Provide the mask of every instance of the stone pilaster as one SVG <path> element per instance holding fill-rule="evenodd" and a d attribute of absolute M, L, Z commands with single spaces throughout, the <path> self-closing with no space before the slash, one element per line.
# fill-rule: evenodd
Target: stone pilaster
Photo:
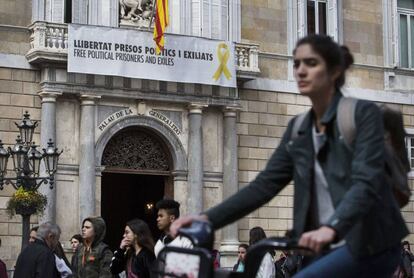
<path fill-rule="evenodd" d="M 205 105 L 195 104 L 190 104 L 188 108 L 189 110 L 189 129 L 188 152 L 188 198 L 187 209 L 189 214 L 196 214 L 201 212 L 203 208 L 203 153 L 202 126 L 201 128 L 202 120 L 202 109 L 206 107 Z"/>
<path fill-rule="evenodd" d="M 80 136 L 79 140 L 80 144 L 80 148 L 79 179 L 79 212 L 80 221 L 87 217 L 95 214 L 95 190 L 96 186 L 95 159 L 95 115 L 96 101 L 99 97 L 87 95 L 81 95 L 81 111 L 80 132 Z"/>
<path fill-rule="evenodd" d="M 236 125 L 237 107 L 226 107 L 223 112 L 224 119 L 223 122 L 223 134 L 224 138 L 223 143 L 223 200 L 226 199 L 238 191 L 238 162 L 237 149 L 237 127 Z M 223 228 L 220 248 L 221 260 L 221 266 L 227 268 L 232 267 L 237 259 L 237 254 L 239 242 L 238 239 L 238 226 L 236 222 Z"/>
<path fill-rule="evenodd" d="M 49 139 L 52 139 L 56 147 L 56 98 L 61 95 L 61 93 L 53 92 L 40 92 L 39 95 L 41 99 L 41 128 L 40 132 L 41 136 L 41 140 L 40 144 L 41 148 L 46 148 L 48 143 Z M 41 223 L 49 221 L 56 223 L 56 188 L 57 184 L 56 179 L 53 190 L 47 185 L 43 185 L 39 187 L 39 191 L 47 197 L 48 202 L 44 212 L 42 216 L 39 221 Z M 40 176 L 43 177 L 47 176 L 45 166 L 42 162 L 40 170 Z"/>

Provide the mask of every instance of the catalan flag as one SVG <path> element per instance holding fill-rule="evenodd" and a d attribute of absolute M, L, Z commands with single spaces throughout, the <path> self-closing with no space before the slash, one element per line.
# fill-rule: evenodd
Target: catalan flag
<path fill-rule="evenodd" d="M 165 30 L 169 23 L 169 21 L 168 0 L 155 0 L 156 3 L 155 22 L 153 37 L 154 40 L 156 44 L 156 53 L 159 54 L 164 48 L 165 39 L 164 34 Z"/>

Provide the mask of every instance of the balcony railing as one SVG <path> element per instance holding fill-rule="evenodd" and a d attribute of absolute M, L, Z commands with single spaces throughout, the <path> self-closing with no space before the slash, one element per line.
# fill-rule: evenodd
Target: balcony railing
<path fill-rule="evenodd" d="M 31 32 L 30 41 L 30 49 L 26 56 L 26 57 L 30 63 L 51 62 L 67 62 L 68 33 L 67 24 L 50 23 L 42 22 L 34 22 L 29 28 Z"/>
<path fill-rule="evenodd" d="M 252 77 L 257 76 L 260 72 L 259 65 L 258 67 L 258 62 L 259 46 L 255 44 L 241 43 L 237 43 L 235 47 L 236 63 L 236 67 L 239 78 L 251 79 Z"/>
<path fill-rule="evenodd" d="M 29 28 L 31 32 L 30 41 L 30 49 L 26 56 L 29 62 L 34 64 L 43 62 L 56 63 L 67 63 L 68 33 L 68 24 L 41 22 L 34 22 Z M 258 75 L 260 72 L 258 65 L 258 45 L 246 43 L 237 43 L 235 49 L 235 55 L 237 74 L 239 78 L 246 79 L 251 79 Z"/>

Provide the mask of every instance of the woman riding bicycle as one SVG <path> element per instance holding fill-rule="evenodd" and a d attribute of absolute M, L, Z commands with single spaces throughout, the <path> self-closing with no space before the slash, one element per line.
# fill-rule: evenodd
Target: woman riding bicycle
<path fill-rule="evenodd" d="M 342 96 L 340 89 L 345 81 L 345 72 L 352 63 L 353 59 L 347 48 L 338 46 L 330 37 L 320 35 L 310 35 L 298 41 L 294 53 L 294 73 L 300 93 L 310 98 L 312 109 L 305 117 L 295 136 L 291 134 L 296 118 L 291 120 L 279 146 L 269 160 L 267 166 L 250 184 L 222 203 L 197 216 L 187 216 L 175 221 L 170 229 L 173 236 L 180 227 L 188 225 L 195 219 L 209 220 L 216 230 L 239 219 L 268 202 L 276 195 L 293 179 L 294 183 L 294 214 L 293 233 L 299 240 L 299 245 L 313 250 L 318 253 L 326 246 L 335 243 L 336 247 L 327 254 L 311 262 L 295 277 L 390 277 L 399 263 L 399 243 L 408 233 L 398 206 L 384 175 L 384 131 L 380 109 L 374 103 L 358 100 L 355 110 L 356 133 L 351 152 L 338 130 L 337 117 L 338 104 Z"/>

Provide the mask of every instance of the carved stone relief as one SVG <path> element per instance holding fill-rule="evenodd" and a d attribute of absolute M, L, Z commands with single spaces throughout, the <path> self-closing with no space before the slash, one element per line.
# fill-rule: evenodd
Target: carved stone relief
<path fill-rule="evenodd" d="M 145 27 L 148 28 L 153 14 L 153 0 L 119 0 L 120 6 L 120 25 L 129 26 Z"/>
<path fill-rule="evenodd" d="M 145 170 L 150 170 L 169 171 L 169 166 L 168 155 L 159 140 L 145 131 L 136 129 L 127 129 L 114 135 L 114 137 L 110 140 L 105 148 L 102 159 L 102 165 L 109 167 L 128 169 Z"/>

